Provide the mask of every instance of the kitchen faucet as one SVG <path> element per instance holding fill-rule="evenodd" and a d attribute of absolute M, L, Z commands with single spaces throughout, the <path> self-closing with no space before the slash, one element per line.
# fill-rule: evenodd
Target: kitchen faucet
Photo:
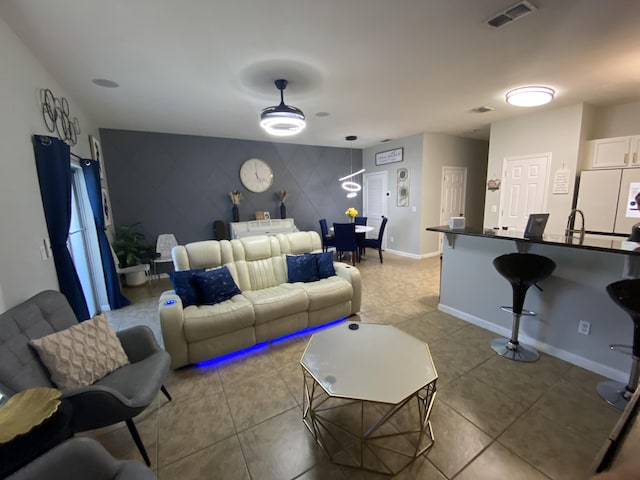
<path fill-rule="evenodd" d="M 568 218 L 566 227 L 565 234 L 568 240 L 573 237 L 575 233 L 579 233 L 579 243 L 582 244 L 584 240 L 585 232 L 585 225 L 584 216 L 583 212 L 579 209 L 573 209 L 570 213 Z M 582 223 L 581 228 L 578 230 L 572 227 L 574 222 L 575 222 L 575 218 L 578 213 L 580 214 Z"/>

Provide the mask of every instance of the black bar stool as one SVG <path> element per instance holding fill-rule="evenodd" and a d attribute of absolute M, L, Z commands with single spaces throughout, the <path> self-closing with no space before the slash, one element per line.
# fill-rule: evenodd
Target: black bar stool
<path fill-rule="evenodd" d="M 632 363 L 629 379 L 627 384 L 611 381 L 602 382 L 597 385 L 597 390 L 601 397 L 608 403 L 623 411 L 637 387 L 640 373 L 640 279 L 626 279 L 609 284 L 606 288 L 607 292 L 612 300 L 620 307 L 629 314 L 634 324 L 633 343 L 631 347 Z M 612 350 L 619 350 L 621 347 L 629 349 L 629 346 L 619 345 L 609 345 Z"/>
<path fill-rule="evenodd" d="M 533 254 L 521 253 L 513 253 L 503 255 L 494 259 L 493 264 L 499 274 L 506 278 L 512 286 L 513 294 L 513 307 L 501 306 L 502 310 L 512 313 L 513 319 L 512 331 L 510 340 L 503 338 L 494 339 L 491 343 L 491 347 L 497 354 L 515 361 L 534 362 L 539 358 L 538 352 L 532 348 L 521 345 L 518 341 L 519 324 L 521 316 L 536 316 L 534 312 L 523 310 L 526 293 L 530 286 L 533 285 L 542 290 L 536 283 L 549 277 L 556 267 L 555 262 L 547 257 Z"/>

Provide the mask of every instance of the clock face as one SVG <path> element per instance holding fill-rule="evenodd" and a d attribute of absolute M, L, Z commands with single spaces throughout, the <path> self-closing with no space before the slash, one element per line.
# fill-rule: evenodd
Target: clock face
<path fill-rule="evenodd" d="M 240 178 L 243 185 L 250 191 L 259 193 L 267 191 L 273 185 L 274 175 L 272 169 L 265 161 L 257 158 L 252 158 L 245 161 L 240 168 Z"/>

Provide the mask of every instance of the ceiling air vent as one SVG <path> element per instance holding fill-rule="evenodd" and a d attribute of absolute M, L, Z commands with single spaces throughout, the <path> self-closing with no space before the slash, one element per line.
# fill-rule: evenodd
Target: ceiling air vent
<path fill-rule="evenodd" d="M 493 27 L 500 27 L 533 12 L 537 9 L 534 5 L 527 1 L 523 1 L 511 6 L 499 13 L 486 22 Z"/>
<path fill-rule="evenodd" d="M 494 108 L 487 106 L 479 106 L 481 107 L 476 107 L 472 109 L 471 108 L 471 112 L 476 113 L 484 113 L 489 112 L 494 110 Z"/>

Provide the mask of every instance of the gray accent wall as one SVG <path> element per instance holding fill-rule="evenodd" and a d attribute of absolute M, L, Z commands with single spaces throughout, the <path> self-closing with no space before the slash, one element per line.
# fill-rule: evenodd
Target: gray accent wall
<path fill-rule="evenodd" d="M 349 173 L 352 154 L 354 171 L 362 167 L 362 151 L 358 149 L 311 146 L 280 143 L 107 129 L 100 129 L 100 135 L 108 182 L 114 222 L 118 226 L 140 222 L 148 243 L 154 243 L 158 233 L 174 233 L 180 244 L 214 238 L 212 223 L 216 220 L 232 221 L 232 203 L 228 192 L 238 189 L 244 194 L 239 209 L 241 221 L 255 220 L 255 211 L 269 211 L 273 218 L 280 218 L 279 190 L 287 191 L 287 217 L 294 218 L 299 230 L 319 230 L 319 218 L 326 218 L 329 223 L 346 221 L 345 210 L 351 206 L 362 210 L 362 196 L 348 200 L 337 179 Z M 242 162 L 253 157 L 261 158 L 271 165 L 275 178 L 271 189 L 264 193 L 251 193 L 240 183 L 239 172 Z"/>

